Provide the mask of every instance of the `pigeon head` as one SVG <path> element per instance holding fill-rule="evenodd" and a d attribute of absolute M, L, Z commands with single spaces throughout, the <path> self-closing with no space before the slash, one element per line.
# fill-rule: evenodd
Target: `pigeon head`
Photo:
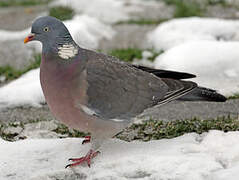
<path fill-rule="evenodd" d="M 77 46 L 75 42 L 73 40 L 68 30 L 62 22 L 56 18 L 49 16 L 45 16 L 39 18 L 34 21 L 32 25 L 31 32 L 25 39 L 24 42 L 25 43 L 36 40 L 41 42 L 43 45 L 43 53 L 45 52 L 46 53 L 50 51 L 57 52 L 58 52 L 59 56 L 65 59 L 69 59 L 70 57 L 75 55 L 77 51 Z M 69 52 L 69 50 L 72 50 L 72 54 L 71 54 L 65 55 L 67 54 L 63 52 Z"/>

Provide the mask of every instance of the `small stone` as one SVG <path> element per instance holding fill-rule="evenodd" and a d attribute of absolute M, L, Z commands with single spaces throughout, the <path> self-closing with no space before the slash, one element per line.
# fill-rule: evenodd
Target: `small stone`
<path fill-rule="evenodd" d="M 0 77 L 0 82 L 4 82 L 6 80 L 6 76 L 2 75 Z"/>
<path fill-rule="evenodd" d="M 62 135 L 59 135 L 56 133 L 52 131 L 57 128 L 57 124 L 56 121 L 52 120 L 53 121 L 43 121 L 34 123 L 30 123 L 25 125 L 24 130 L 19 136 L 22 137 L 33 138 L 55 138 L 62 137 Z"/>
<path fill-rule="evenodd" d="M 21 137 L 33 139 L 40 139 L 38 138 L 42 139 L 55 138 L 59 138 L 60 136 L 56 133 L 51 131 L 45 130 L 37 130 L 33 131 L 24 131 L 24 133 L 19 136 Z"/>
<path fill-rule="evenodd" d="M 23 128 L 19 126 L 15 127 L 9 126 L 11 127 L 8 127 L 4 130 L 3 131 L 4 134 L 11 135 L 16 135 L 20 134 L 23 130 Z"/>
<path fill-rule="evenodd" d="M 41 121 L 39 122 L 26 124 L 24 129 L 26 130 L 24 131 L 29 131 L 42 130 L 46 130 L 51 131 L 57 128 L 58 126 L 56 121 L 52 120 L 53 121 Z"/>
<path fill-rule="evenodd" d="M 149 135 L 154 133 L 154 131 L 152 127 L 147 127 L 144 131 L 145 134 Z"/>

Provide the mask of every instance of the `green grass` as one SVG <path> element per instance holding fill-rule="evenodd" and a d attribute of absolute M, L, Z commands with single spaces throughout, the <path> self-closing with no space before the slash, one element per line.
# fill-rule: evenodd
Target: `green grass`
<path fill-rule="evenodd" d="M 200 16 L 202 16 L 203 12 L 203 9 L 201 8 L 199 4 L 191 0 L 164 0 L 166 3 L 170 5 L 174 5 L 175 7 L 174 17 L 176 18 L 183 17 Z"/>
<path fill-rule="evenodd" d="M 132 62 L 135 59 L 142 59 L 142 52 L 144 51 L 143 49 L 133 48 L 130 48 L 126 49 L 115 49 L 110 51 L 109 54 L 118 58 L 121 60 L 128 62 Z M 158 55 L 162 53 L 162 51 L 160 52 L 156 52 L 152 50 L 146 50 L 152 52 L 153 54 L 153 56 L 149 58 L 149 60 L 153 61 Z"/>
<path fill-rule="evenodd" d="M 4 130 L 8 127 L 20 127 L 18 126 L 22 127 L 24 126 L 23 123 L 19 122 L 14 122 L 12 123 L 4 124 L 0 124 L 0 137 L 7 141 L 14 141 L 16 136 L 19 134 L 17 133 L 12 132 L 14 133 L 6 133 Z"/>
<path fill-rule="evenodd" d="M 57 18 L 61 20 L 62 21 L 72 19 L 74 15 L 75 14 L 73 9 L 69 7 L 61 6 L 55 6 L 57 7 L 52 7 L 49 11 L 49 15 Z"/>
<path fill-rule="evenodd" d="M 31 6 L 35 5 L 46 4 L 50 2 L 52 0 L 1 0 L 0 3 L 0 7 L 4 7 L 17 6 Z"/>
<path fill-rule="evenodd" d="M 150 19 L 142 19 L 132 20 L 133 19 L 125 21 L 120 21 L 116 23 L 116 25 L 125 24 L 130 24 L 145 25 L 157 25 L 163 22 L 169 20 L 167 19 L 162 19 L 158 20 Z"/>
<path fill-rule="evenodd" d="M 239 93 L 235 93 L 234 95 L 228 97 L 228 99 L 239 99 Z"/>
<path fill-rule="evenodd" d="M 5 76 L 7 81 L 10 80 L 11 80 L 15 79 L 19 77 L 23 74 L 29 71 L 30 70 L 37 68 L 40 66 L 41 56 L 42 55 L 36 54 L 38 55 L 34 55 L 34 61 L 28 66 L 22 70 L 16 70 L 16 69 L 9 66 L 0 67 L 0 76 Z"/>
<path fill-rule="evenodd" d="M 152 50 L 151 52 L 153 53 L 153 56 L 148 58 L 148 60 L 152 61 L 153 62 L 157 56 L 158 56 L 163 53 L 165 52 L 162 50 L 160 52 L 156 52 Z"/>
<path fill-rule="evenodd" d="M 172 138 L 180 136 L 186 133 L 190 133 L 194 132 L 200 134 L 204 132 L 208 132 L 210 130 L 220 130 L 225 132 L 232 131 L 238 131 L 239 129 L 239 120 L 234 119 L 229 117 L 221 117 L 221 118 L 205 120 L 201 120 L 197 118 L 190 119 L 186 120 L 178 120 L 171 122 L 166 122 L 154 120 L 145 121 L 143 124 L 135 124 L 124 131 L 128 132 L 133 130 L 138 132 L 136 134 L 133 138 L 131 137 L 125 136 L 124 132 L 116 136 L 119 138 L 127 141 L 136 140 L 144 140 L 142 141 L 156 140 L 166 138 Z"/>
<path fill-rule="evenodd" d="M 72 130 L 71 130 L 66 126 L 63 124 L 58 124 L 58 127 L 54 130 L 53 131 L 59 134 L 66 135 L 68 137 L 84 137 L 88 135 L 89 135 L 89 133 L 85 133 L 74 129 Z"/>
<path fill-rule="evenodd" d="M 110 52 L 109 54 L 118 58 L 121 60 L 128 62 L 132 62 L 135 58 L 140 59 L 142 58 L 142 54 L 143 50 L 135 48 L 129 48 L 127 49 L 115 49 L 111 51 Z"/>
<path fill-rule="evenodd" d="M 226 6 L 227 4 L 228 3 L 224 0 L 209 0 L 206 2 L 210 5 L 216 5 L 221 4 L 219 5 Z"/>

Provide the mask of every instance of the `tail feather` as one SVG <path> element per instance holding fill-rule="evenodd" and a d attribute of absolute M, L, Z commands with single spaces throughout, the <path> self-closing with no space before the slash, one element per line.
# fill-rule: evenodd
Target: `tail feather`
<path fill-rule="evenodd" d="M 228 99 L 226 97 L 218 93 L 214 90 L 202 87 L 198 87 L 196 88 L 190 92 L 179 98 L 176 100 L 187 101 L 207 101 L 220 102 L 224 102 Z"/>

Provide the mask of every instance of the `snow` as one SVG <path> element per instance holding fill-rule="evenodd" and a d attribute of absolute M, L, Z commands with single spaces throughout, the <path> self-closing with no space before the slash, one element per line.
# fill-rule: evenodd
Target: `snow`
<path fill-rule="evenodd" d="M 125 5 L 130 1 L 122 0 L 91 0 L 91 3 L 88 3 L 88 1 L 82 0 L 59 0 L 52 3 L 52 6 L 62 5 L 67 6 L 69 6 L 74 9 L 76 13 L 81 14 L 86 14 L 90 16 L 98 19 L 106 23 L 115 23 L 119 21 L 123 21 L 129 19 L 129 17 L 128 13 L 132 11 L 132 10 L 137 11 L 137 7 L 131 8 Z"/>
<path fill-rule="evenodd" d="M 28 72 L 18 79 L 13 81 L 6 85 L 1 88 L 0 89 L 0 108 L 8 107 L 12 107 L 24 105 L 28 105 L 38 107 L 42 106 L 40 105 L 45 102 L 43 93 L 41 89 L 39 77 L 39 69 L 35 69 Z"/>
<path fill-rule="evenodd" d="M 227 42 L 219 41 L 221 42 L 213 41 L 197 41 L 195 42 L 190 42 L 182 44 L 170 49 L 163 54 L 157 57 L 155 61 L 155 68 L 159 68 L 171 70 L 180 71 L 191 73 L 197 75 L 197 78 L 192 80 L 196 82 L 201 86 L 203 86 L 218 90 L 220 92 L 225 95 L 232 95 L 235 93 L 239 92 L 239 60 L 239 42 Z"/>
<path fill-rule="evenodd" d="M 99 41 L 103 39 L 112 39 L 115 34 L 115 31 L 108 25 L 104 24 L 95 18 L 91 17 L 87 15 L 77 15 L 71 20 L 64 21 L 64 23 L 70 32 L 73 38 L 76 42 L 76 43 L 82 47 L 86 47 L 92 49 L 97 49 L 99 45 Z"/>
<path fill-rule="evenodd" d="M 82 139 L 71 138 L 61 139 L 30 139 L 13 142 L 8 142 L 0 139 L 0 167 L 1 180 L 13 180 L 17 179 L 36 180 L 50 180 L 63 178 L 68 180 L 72 180 L 77 178 L 92 179 L 141 179 L 166 179 L 189 180 L 223 180 L 228 179 L 233 180 L 238 178 L 237 173 L 239 169 L 239 146 L 238 144 L 239 132 L 230 132 L 226 133 L 219 131 L 209 131 L 211 132 L 200 135 L 194 133 L 188 134 L 172 139 L 165 139 L 146 142 L 134 141 L 129 143 L 115 139 L 107 141 L 100 149 L 101 153 L 94 159 L 90 169 L 85 165 L 80 166 L 70 169 L 64 169 L 68 158 L 73 157 L 78 157 L 84 155 L 89 149 L 89 145 L 81 145 Z"/>
<path fill-rule="evenodd" d="M 91 3 L 87 3 L 89 2 L 85 0 L 56 0 L 58 1 L 54 1 L 49 5 L 52 6 L 66 6 L 70 7 L 74 10 L 76 14 L 80 14 L 80 15 L 84 14 L 97 19 L 106 24 L 113 24 L 122 21 L 126 21 L 130 19 L 136 15 L 138 13 L 143 12 L 145 7 L 150 6 L 156 6 L 160 3 L 158 2 L 153 1 L 137 0 L 91 0 Z"/>
<path fill-rule="evenodd" d="M 204 40 L 217 41 L 239 41 L 239 31 L 238 33 L 239 25 L 239 20 L 228 20 L 213 18 L 207 18 L 191 17 L 189 18 L 183 18 L 170 20 L 159 25 L 153 31 L 148 33 L 148 37 L 149 45 L 154 48 L 158 50 L 166 50 L 181 44 L 182 43 L 187 42 Z"/>

